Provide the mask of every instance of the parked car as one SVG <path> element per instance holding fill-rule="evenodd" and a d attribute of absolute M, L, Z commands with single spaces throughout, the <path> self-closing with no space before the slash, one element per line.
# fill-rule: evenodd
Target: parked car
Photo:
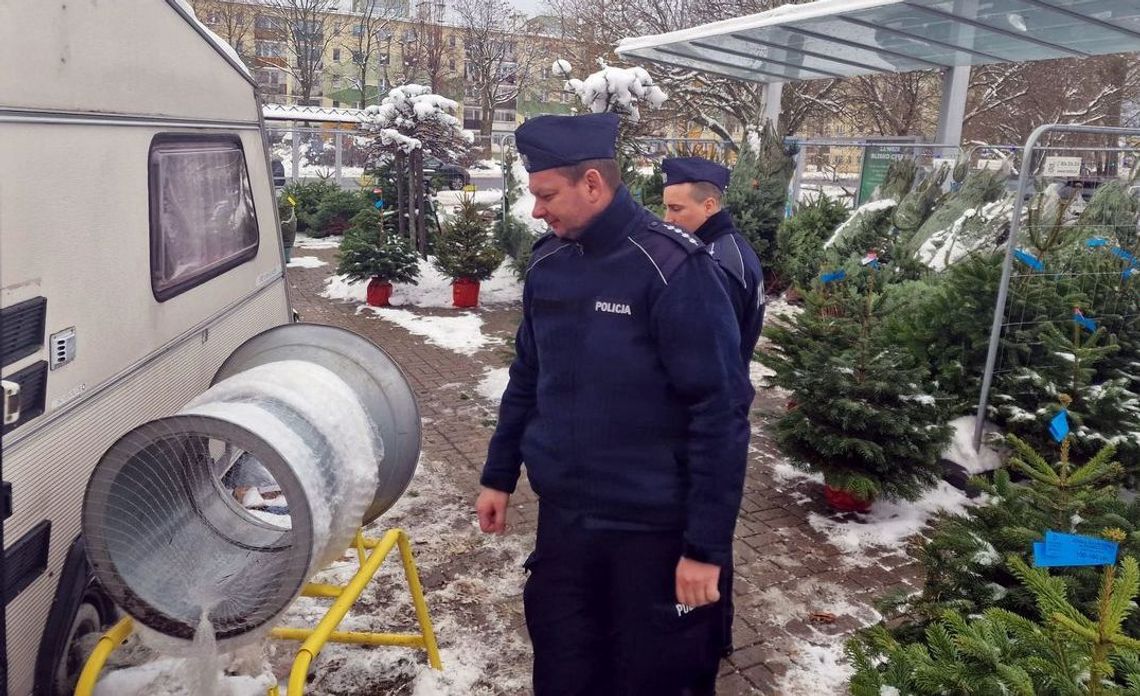
<path fill-rule="evenodd" d="M 436 184 L 435 188 L 446 188 L 452 190 L 460 190 L 470 182 L 470 174 L 466 169 L 456 164 L 444 162 L 436 157 L 429 155 L 424 157 L 424 175 L 427 182 Z"/>
<path fill-rule="evenodd" d="M 285 186 L 286 182 L 284 167 L 282 162 L 279 158 L 274 157 L 271 162 L 271 169 L 273 184 L 275 188 L 280 188 Z"/>

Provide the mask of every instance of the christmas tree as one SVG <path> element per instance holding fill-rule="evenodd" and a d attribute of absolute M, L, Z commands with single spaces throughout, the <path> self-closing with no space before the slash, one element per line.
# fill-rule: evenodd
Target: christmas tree
<path fill-rule="evenodd" d="M 895 226 L 906 239 L 912 236 L 928 218 L 942 196 L 942 187 L 950 171 L 948 167 L 944 166 L 928 176 L 910 191 L 903 194 L 895 211 L 893 221 Z"/>
<path fill-rule="evenodd" d="M 847 217 L 848 211 L 842 203 L 822 194 L 799 207 L 794 215 L 781 223 L 777 235 L 777 245 L 780 251 L 777 261 L 776 269 L 785 281 L 803 290 L 810 287 L 811 281 L 818 276 L 824 255 L 824 243 Z"/>
<path fill-rule="evenodd" d="M 447 222 L 435 244 L 435 265 L 443 273 L 454 280 L 465 279 L 481 281 L 489 279 L 503 261 L 504 252 L 494 244 L 489 217 L 492 213 L 484 206 L 475 202 L 473 196 L 461 198 L 459 214 Z"/>
<path fill-rule="evenodd" d="M 942 202 L 911 236 L 900 240 L 904 242 L 912 255 L 931 237 L 946 231 L 969 210 L 977 210 L 986 204 L 995 201 L 1005 193 L 1008 174 L 1006 169 L 991 171 L 975 171 L 967 175 L 960 189 L 946 196 Z"/>
<path fill-rule="evenodd" d="M 777 257 L 776 242 L 777 229 L 784 218 L 788 186 L 795 167 L 795 146 L 788 146 L 769 123 L 758 138 L 743 148 L 732 172 L 724 200 L 725 206 L 732 211 L 737 228 L 754 247 L 764 268 L 770 268 Z"/>
<path fill-rule="evenodd" d="M 1032 615 L 1032 596 L 1023 589 L 1001 559 L 1014 555 L 1028 559 L 1032 545 L 1050 529 L 1070 533 L 1095 533 L 1107 526 L 1131 527 L 1119 504 L 1116 485 L 1123 473 L 1111 447 L 1104 448 L 1082 465 L 1071 461 L 1070 437 L 1061 442 L 1059 459 L 1050 462 L 1017 436 L 1006 437 L 1014 452 L 1006 467 L 994 473 L 992 482 L 977 477 L 972 483 L 988 497 L 967 514 L 947 518 L 938 524 L 919 554 L 927 575 L 921 595 L 894 603 L 896 612 L 904 606 L 912 625 L 898 630 L 899 635 L 914 636 L 947 609 L 973 615 L 992 607 Z M 1081 589 L 1076 593 L 1079 602 L 1092 601 L 1092 594 Z M 1083 568 L 1064 571 L 1073 578 L 1082 579 Z M 1078 588 L 1092 588 L 1092 583 L 1074 583 Z M 1011 472 L 1021 479 L 1013 483 Z"/>
<path fill-rule="evenodd" d="M 934 395 L 923 392 L 926 371 L 911 355 L 890 340 L 883 328 L 883 316 L 898 309 L 880 288 L 886 285 L 890 271 L 852 265 L 825 275 L 826 280 L 807 295 L 805 309 L 790 326 L 775 326 L 769 334 L 774 349 L 760 359 L 776 372 L 775 383 L 791 392 L 795 405 L 777 423 L 776 438 L 782 450 L 805 468 L 822 473 L 826 484 L 864 499 L 876 497 L 915 499 L 939 478 L 938 456 L 949 435 Z"/>
<path fill-rule="evenodd" d="M 345 232 L 338 256 L 338 273 L 346 276 L 353 281 L 365 281 L 375 277 L 390 282 L 415 284 L 419 274 L 419 258 L 408 240 L 391 229 L 392 214 L 385 216 L 374 208 L 368 208 L 355 215 Z"/>
<path fill-rule="evenodd" d="M 927 629 L 922 639 L 904 645 L 879 625 L 848 644 L 848 658 L 856 670 L 850 686 L 852 696 L 879 696 L 904 693 L 912 696 L 1015 694 L 1077 694 L 1096 696 L 1135 694 L 1140 686 L 1140 642 L 1126 633 L 1124 623 L 1137 607 L 1135 601 L 1140 588 L 1140 565 L 1130 556 L 1102 571 L 1096 605 L 1087 615 L 1069 600 L 1067 583 L 1042 569 L 1028 567 L 1020 558 L 1010 558 L 1008 567 L 1033 595 L 1041 619 L 1036 620 L 996 608 L 967 618 L 952 609 Z M 1119 540 L 1118 530 L 1108 535 Z"/>
<path fill-rule="evenodd" d="M 887 320 L 890 339 L 915 356 L 919 364 L 929 367 L 927 381 L 934 384 L 948 399 L 947 406 L 952 413 L 965 413 L 976 404 L 981 384 L 981 371 L 988 349 L 994 302 L 1002 272 L 1002 257 L 995 253 L 973 255 L 942 273 L 900 286 L 896 291 L 909 311 L 892 314 Z"/>

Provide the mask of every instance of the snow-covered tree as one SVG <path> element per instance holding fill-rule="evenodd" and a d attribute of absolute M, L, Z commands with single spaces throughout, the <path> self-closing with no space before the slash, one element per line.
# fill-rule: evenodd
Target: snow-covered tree
<path fill-rule="evenodd" d="M 593 113 L 614 112 L 635 123 L 641 120 L 639 105 L 646 104 L 653 108 L 660 108 L 667 98 L 666 94 L 658 87 L 645 69 L 637 66 L 630 68 L 610 67 L 603 61 L 598 61 L 602 69 L 581 80 L 572 78 L 567 80 L 566 89 L 575 93 L 584 107 Z"/>
<path fill-rule="evenodd" d="M 432 92 L 428 86 L 409 84 L 392 89 L 381 104 L 368 107 L 362 119 L 362 127 L 375 135 L 371 153 L 378 163 L 390 158 L 394 161 L 394 174 L 397 184 L 398 227 L 400 234 L 409 234 L 420 252 L 426 254 L 427 248 L 426 214 L 427 210 L 423 170 L 423 158 L 425 151 L 444 159 L 459 159 L 466 153 L 469 142 L 462 129 L 462 122 L 452 114 L 458 107 L 457 103 Z M 413 227 L 408 229 L 409 220 Z"/>

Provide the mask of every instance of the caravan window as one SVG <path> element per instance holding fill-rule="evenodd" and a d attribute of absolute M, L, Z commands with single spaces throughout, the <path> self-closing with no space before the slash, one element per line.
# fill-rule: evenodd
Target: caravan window
<path fill-rule="evenodd" d="M 240 141 L 234 136 L 205 136 L 161 134 L 152 141 L 149 166 L 150 186 L 151 253 L 152 286 L 156 299 L 163 301 L 206 281 L 254 257 L 258 246 L 258 230 L 248 173 Z"/>

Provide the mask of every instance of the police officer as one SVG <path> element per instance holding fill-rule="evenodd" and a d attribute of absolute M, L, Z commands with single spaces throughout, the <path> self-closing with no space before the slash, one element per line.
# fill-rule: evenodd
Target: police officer
<path fill-rule="evenodd" d="M 516 355 L 481 479 L 483 488 L 476 506 L 482 531 L 502 533 L 506 526 L 506 509 L 524 463 L 540 503 L 536 547 L 529 559 L 523 606 L 534 651 L 533 683 L 536 695 L 672 695 L 712 693 L 722 648 L 725 571 L 731 561 L 732 537 L 742 493 L 748 435 L 744 403 L 752 393 L 739 359 L 739 330 L 717 266 L 703 243 L 677 228 L 663 223 L 637 204 L 622 184 L 614 157 L 618 118 L 611 113 L 579 116 L 543 116 L 528 121 L 516 131 L 516 142 L 536 201 L 532 213 L 554 231 L 536 242 L 523 290 L 523 315 L 516 339 Z"/>
<path fill-rule="evenodd" d="M 765 306 L 763 275 L 759 259 L 749 243 L 736 229 L 730 213 L 722 207 L 722 197 L 729 180 L 729 169 L 719 164 L 700 157 L 668 158 L 663 161 L 665 220 L 695 235 L 706 245 L 727 277 L 727 290 L 732 301 L 741 333 L 741 351 L 745 366 L 749 364 L 762 328 Z"/>

